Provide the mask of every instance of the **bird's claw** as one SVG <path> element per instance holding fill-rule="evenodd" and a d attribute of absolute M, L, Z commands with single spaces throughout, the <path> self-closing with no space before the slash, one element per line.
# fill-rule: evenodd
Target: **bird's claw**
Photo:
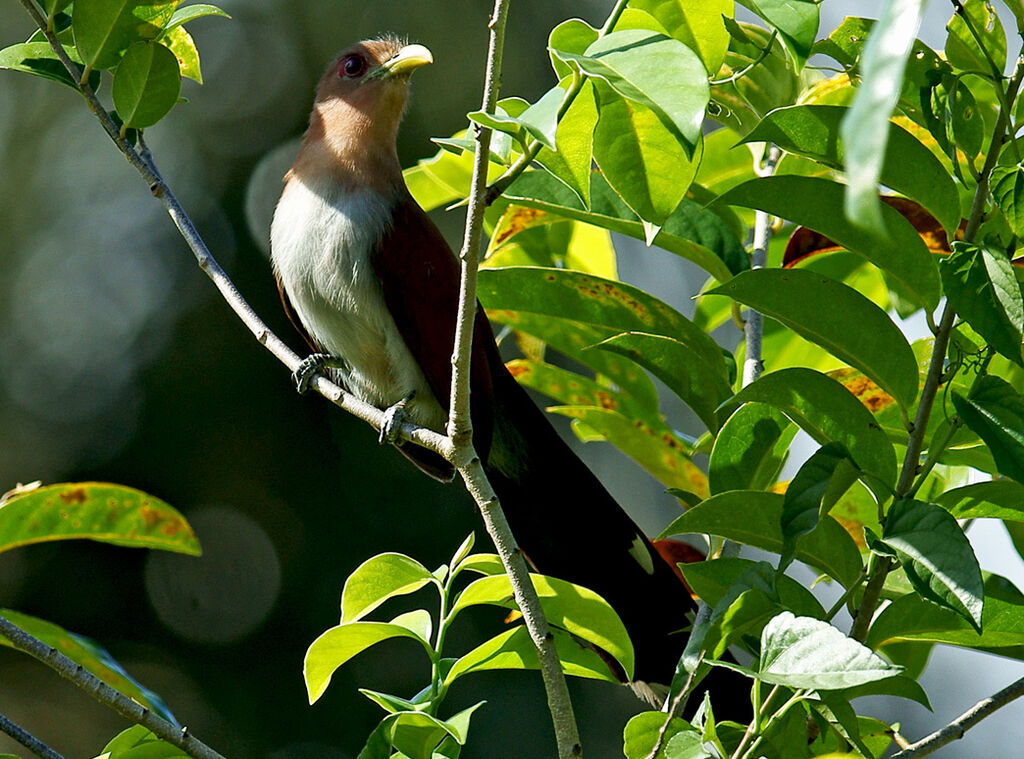
<path fill-rule="evenodd" d="M 383 423 L 380 429 L 378 439 L 380 444 L 389 443 L 394 444 L 399 439 L 401 427 L 408 419 L 407 406 L 416 393 L 413 392 L 384 411 Z"/>
<path fill-rule="evenodd" d="M 302 360 L 296 369 L 292 374 L 292 380 L 299 394 L 304 394 L 308 391 L 310 382 L 315 374 L 321 373 L 326 368 L 328 368 L 333 358 L 330 354 L 322 353 L 313 353 Z"/>

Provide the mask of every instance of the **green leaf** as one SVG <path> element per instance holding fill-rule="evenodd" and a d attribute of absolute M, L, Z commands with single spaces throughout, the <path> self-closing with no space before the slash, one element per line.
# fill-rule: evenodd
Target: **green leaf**
<path fill-rule="evenodd" d="M 733 490 L 764 490 L 774 484 L 788 454 L 788 450 L 797 428 L 786 416 L 769 405 L 761 403 L 746 403 L 738 408 L 726 421 L 717 435 L 709 459 L 709 486 L 712 494 Z"/>
<path fill-rule="evenodd" d="M 496 225 L 486 257 L 481 266 L 485 268 L 499 268 L 518 265 L 536 265 L 573 269 L 611 279 L 617 279 L 616 254 L 608 231 L 592 225 L 517 205 L 509 205 Z"/>
<path fill-rule="evenodd" d="M 1007 48 L 1006 38 L 1001 22 L 990 0 L 965 0 L 961 10 L 955 12 L 947 26 L 948 34 L 945 46 L 946 57 L 953 66 L 964 71 L 980 72 L 990 77 L 995 76 L 1001 77 L 1006 66 Z M 984 49 L 979 44 L 968 25 L 968 21 L 981 39 Z M 992 65 L 988 64 L 991 57 Z"/>
<path fill-rule="evenodd" d="M 599 38 L 599 31 L 580 19 L 570 19 L 555 26 L 549 34 L 548 45 L 552 66 L 560 80 L 573 73 L 573 67 L 569 64 L 570 56 L 583 55 L 589 46 Z"/>
<path fill-rule="evenodd" d="M 619 197 L 599 173 L 592 173 L 590 181 L 591 205 L 586 209 L 575 191 L 546 171 L 528 171 L 519 177 L 503 195 L 510 201 L 589 223 L 645 241 L 648 231 L 640 220 Z M 735 273 L 749 268 L 749 259 L 734 233 L 718 215 L 685 198 L 666 221 L 654 241 L 655 245 L 694 262 L 717 279 L 725 282 Z"/>
<path fill-rule="evenodd" d="M 699 56 L 707 72 L 714 75 L 721 66 L 728 48 L 729 36 L 722 17 L 733 18 L 735 6 L 731 0 L 705 0 L 700 3 L 693 3 L 682 0 L 631 0 L 630 7 L 645 11 L 657 20 L 669 35 L 683 43 Z"/>
<path fill-rule="evenodd" d="M 458 659 L 449 671 L 444 682 L 446 687 L 462 676 L 475 672 L 510 669 L 535 670 L 540 668 L 536 647 L 524 625 L 519 625 L 481 644 Z M 567 675 L 616 683 L 620 682 L 606 662 L 591 648 L 583 646 L 562 630 L 554 629 L 553 634 L 559 660 L 564 671 Z"/>
<path fill-rule="evenodd" d="M 63 84 L 77 91 L 79 90 L 78 81 L 71 76 L 56 55 L 48 42 L 29 42 L 9 46 L 0 51 L 0 70 L 20 71 Z M 95 90 L 100 86 L 100 77 L 97 71 L 89 76 L 89 85 Z M 81 72 L 83 68 L 79 65 L 75 67 Z"/>
<path fill-rule="evenodd" d="M 628 417 L 641 419 L 650 426 L 662 427 L 664 423 L 656 407 L 644 407 L 629 395 L 613 391 L 604 384 L 551 364 L 523 359 L 509 361 L 506 366 L 520 384 L 531 388 L 552 398 L 560 404 L 576 406 L 590 405 L 619 412 Z"/>
<path fill-rule="evenodd" d="M 179 26 L 165 33 L 160 39 L 176 57 L 180 72 L 180 76 L 190 78 L 202 85 L 202 76 L 198 50 L 192 37 L 184 27 Z"/>
<path fill-rule="evenodd" d="M 626 725 L 623 732 L 624 747 L 623 751 L 626 759 L 648 759 L 662 734 L 664 728 L 663 748 L 656 754 L 656 759 L 701 759 L 711 756 L 705 752 L 697 754 L 685 753 L 667 753 L 669 742 L 677 736 L 684 736 L 686 740 L 696 740 L 698 749 L 700 745 L 700 734 L 687 721 L 656 711 L 647 711 L 633 716 Z"/>
<path fill-rule="evenodd" d="M 159 695 L 141 685 L 125 671 L 117 661 L 101 646 L 90 638 L 76 634 L 48 621 L 9 609 L 0 609 L 0 616 L 64 655 L 119 692 L 146 706 L 173 724 L 178 724 L 167 705 Z M 0 635 L 0 645 L 14 648 L 9 640 Z"/>
<path fill-rule="evenodd" d="M 838 500 L 858 479 L 859 472 L 845 447 L 840 443 L 832 442 L 821 447 L 801 466 L 786 490 L 781 521 L 782 530 L 787 543 L 795 538 L 812 531 Z"/>
<path fill-rule="evenodd" d="M 994 518 L 1024 522 L 1024 485 L 1014 481 L 1002 479 L 971 484 L 948 491 L 937 498 L 936 503 L 948 511 L 957 519 Z"/>
<path fill-rule="evenodd" d="M 555 578 L 530 574 L 543 610 L 550 624 L 562 629 L 581 639 L 599 647 L 617 660 L 628 677 L 632 677 L 634 658 L 633 648 L 625 628 L 610 605 L 596 593 L 580 586 Z M 471 606 L 485 604 L 512 609 L 516 608 L 509 578 L 505 575 L 478 578 L 462 591 L 453 605 L 449 616 L 450 620 L 463 610 Z"/>
<path fill-rule="evenodd" d="M 945 291 L 952 307 L 998 352 L 1018 364 L 1024 366 L 1021 354 L 1022 332 L 1024 325 L 1024 301 L 1010 261 L 1004 253 L 970 243 L 958 241 L 952 243 L 952 253 L 941 261 L 940 270 Z"/>
<path fill-rule="evenodd" d="M 984 594 L 981 571 L 971 545 L 954 517 L 937 505 L 919 501 L 904 499 L 895 502 L 888 511 L 883 536 L 879 542 L 897 556 L 914 588 L 926 598 L 953 610 L 981 629 Z"/>
<path fill-rule="evenodd" d="M 841 690 L 838 695 L 848 701 L 862 697 L 883 695 L 908 699 L 920 704 L 931 711 L 932 707 L 924 688 L 914 679 L 905 675 L 899 675 L 892 677 Z"/>
<path fill-rule="evenodd" d="M 609 352 L 591 349 L 594 345 L 615 334 L 615 330 L 584 324 L 566 319 L 526 312 L 494 309 L 487 309 L 487 315 L 491 320 L 540 339 L 550 346 L 608 379 L 623 393 L 630 395 L 645 409 L 658 409 L 657 391 L 647 374 L 634 363 Z"/>
<path fill-rule="evenodd" d="M 819 22 L 818 4 L 813 0 L 739 0 L 741 4 L 759 15 L 772 26 L 778 30 L 787 48 L 796 60 L 798 68 L 801 68 L 809 55 L 817 34 Z"/>
<path fill-rule="evenodd" d="M 505 570 L 503 565 L 497 554 L 491 554 L 472 554 L 461 561 L 453 571 L 453 575 L 464 570 L 472 571 L 487 576 L 503 574 Z"/>
<path fill-rule="evenodd" d="M 154 39 L 160 35 L 171 18 L 180 0 L 76 0 L 72 25 L 76 47 L 88 70 L 97 69 L 114 69 L 124 51 L 135 42 Z"/>
<path fill-rule="evenodd" d="M 549 172 L 567 185 L 578 197 L 584 207 L 590 206 L 590 180 L 591 176 L 594 133 L 598 119 L 598 114 L 593 82 L 585 80 L 578 94 L 557 124 L 555 135 L 557 153 L 545 148 L 537 155 L 537 162 Z"/>
<path fill-rule="evenodd" d="M 659 539 L 681 533 L 711 534 L 776 553 L 781 553 L 785 545 L 781 524 L 784 495 L 759 491 L 728 491 L 711 497 L 674 520 L 661 534 Z M 796 539 L 795 557 L 825 571 L 846 587 L 857 579 L 863 566 L 859 551 L 848 533 L 833 519 L 825 517 L 813 531 Z"/>
<path fill-rule="evenodd" d="M 609 338 L 595 347 L 625 356 L 646 369 L 663 382 L 692 409 L 711 431 L 716 432 L 719 426 L 716 413 L 717 407 L 732 395 L 732 390 L 720 370 L 720 365 L 710 365 L 704 360 L 701 347 L 694 351 L 686 342 L 665 336 L 636 332 L 627 332 Z"/>
<path fill-rule="evenodd" d="M 967 398 L 954 392 L 953 399 L 957 412 L 971 430 L 978 434 L 989 447 L 1000 473 L 1024 483 L 1024 398 L 1007 382 L 997 377 L 988 375 L 981 378 Z"/>
<path fill-rule="evenodd" d="M 53 17 L 71 4 L 72 0 L 41 0 L 41 3 L 45 12 L 48 17 Z"/>
<path fill-rule="evenodd" d="M 687 445 L 664 423 L 653 426 L 647 424 L 641 419 L 631 419 L 621 413 L 608 409 L 591 406 L 556 406 L 546 410 L 574 419 L 574 430 L 585 442 L 589 439 L 601 439 L 606 440 L 632 458 L 666 486 L 700 494 L 707 493 L 707 478 L 693 462 Z M 592 437 L 584 437 L 578 427 L 582 424 Z"/>
<path fill-rule="evenodd" d="M 849 638 L 826 622 L 806 617 L 795 617 L 791 612 L 783 612 L 771 620 L 764 628 L 761 638 L 761 655 L 757 676 L 762 681 L 787 687 L 820 690 L 839 690 L 899 675 L 903 668 L 890 664 L 861 644 Z"/>
<path fill-rule="evenodd" d="M 122 546 L 158 549 L 200 556 L 201 551 L 192 529 L 181 514 L 163 501 L 135 489 L 109 483 L 85 482 L 60 484 L 12 491 L 0 500 L 0 551 L 28 544 L 65 539 L 89 539 Z"/>
<path fill-rule="evenodd" d="M 315 703 L 325 692 L 335 671 L 350 659 L 379 642 L 394 638 L 409 638 L 417 641 L 431 653 L 429 644 L 425 644 L 419 635 L 400 625 L 378 622 L 350 622 L 328 629 L 311 644 L 304 658 L 304 676 L 310 704 Z"/>
<path fill-rule="evenodd" d="M 688 345 L 695 354 L 727 380 L 728 371 L 721 351 L 713 339 L 668 305 L 639 289 L 628 284 L 569 270 L 534 267 L 511 267 L 503 269 L 481 270 L 479 274 L 479 298 L 486 308 L 523 311 L 561 317 L 614 329 L 620 332 L 636 331 L 674 338 Z"/>
<path fill-rule="evenodd" d="M 422 159 L 414 166 L 403 171 L 403 177 L 410 192 L 419 205 L 425 210 L 429 211 L 456 200 L 460 200 L 468 196 L 472 173 L 473 157 L 472 151 L 464 152 L 458 155 L 442 148 L 430 159 Z M 504 169 L 492 163 L 489 168 L 488 182 L 494 181 Z M 465 132 L 459 132 L 453 137 L 461 138 L 465 137 Z"/>
<path fill-rule="evenodd" d="M 181 75 L 177 57 L 164 45 L 152 42 L 136 42 L 126 51 L 114 74 L 112 93 L 114 104 L 125 126 L 139 129 L 151 126 L 163 118 L 177 102 L 181 86 Z"/>
<path fill-rule="evenodd" d="M 1020 237 L 1024 237 L 1024 167 L 1018 165 L 1011 167 L 1004 167 L 998 166 L 993 169 L 990 179 L 990 188 L 995 201 L 1014 234 Z"/>
<path fill-rule="evenodd" d="M 882 610 L 873 622 L 867 640 L 867 645 L 873 649 L 899 641 L 928 641 L 984 650 L 996 650 L 1001 654 L 1024 660 L 1024 595 L 1007 580 L 997 575 L 989 575 L 984 584 L 985 601 L 980 634 L 963 616 L 912 593 L 896 599 Z"/>
<path fill-rule="evenodd" d="M 961 212 L 958 190 L 949 173 L 931 151 L 909 132 L 898 125 L 890 122 L 885 155 L 879 179 L 880 183 L 917 201 L 936 217 L 948 234 L 952 234 L 960 222 Z M 770 113 L 744 138 L 744 142 L 772 142 L 788 152 L 811 158 L 831 168 L 843 168 L 845 155 L 839 136 L 841 121 L 850 109 L 841 106 L 823 105 L 798 105 L 778 109 Z"/>
<path fill-rule="evenodd" d="M 838 358 L 860 369 L 908 409 L 917 395 L 918 383 L 917 362 L 906 338 L 885 312 L 851 287 L 812 271 L 800 269 L 783 270 L 765 268 L 742 273 L 706 294 L 725 295 L 781 322 L 806 339 L 825 349 Z"/>
<path fill-rule="evenodd" d="M 774 569 L 769 564 L 741 558 L 718 558 L 704 561 L 680 564 L 679 566 L 693 592 L 706 603 L 713 608 L 718 605 L 729 590 L 745 573 L 749 572 L 756 566 L 761 565 L 764 572 L 774 577 L 775 587 L 781 605 L 799 615 L 823 619 L 826 613 L 822 606 L 811 592 L 800 583 L 784 574 L 776 575 Z"/>
<path fill-rule="evenodd" d="M 838 211 L 842 207 L 843 186 L 829 179 L 797 176 L 774 176 L 760 178 L 743 183 L 723 194 L 717 202 L 759 209 L 817 231 L 849 250 L 859 254 L 892 276 L 912 293 L 919 304 L 932 311 L 937 306 L 941 292 L 938 271 L 925 244 L 911 224 L 895 210 L 886 205 L 881 210 L 887 237 L 880 239 L 853 224 Z M 853 158 L 847 148 L 847 162 Z"/>
<path fill-rule="evenodd" d="M 345 583 L 342 595 L 341 610 L 343 623 L 353 622 L 362 618 L 390 598 L 415 592 L 434 580 L 429 570 L 416 560 L 399 553 L 384 553 L 370 558 L 354 570 Z"/>
<path fill-rule="evenodd" d="M 889 488 L 879 488 L 879 482 L 866 482 L 873 490 L 885 493 L 896 483 L 896 457 L 894 448 L 869 411 L 839 382 L 814 370 L 799 368 L 790 368 L 766 374 L 742 390 L 720 410 L 720 414 L 746 402 L 753 401 L 770 404 L 785 414 L 821 444 L 835 441 L 843 444 L 861 469 L 876 477 Z"/>
<path fill-rule="evenodd" d="M 891 226 L 883 220 L 883 209 L 878 197 L 878 186 L 890 131 L 887 124 L 899 99 L 908 56 L 913 46 L 923 12 L 923 0 L 892 0 L 884 5 L 878 22 L 872 29 L 860 60 L 861 83 L 849 112 L 843 120 L 840 132 L 845 147 L 848 185 L 843 206 L 846 220 L 857 227 L 885 238 Z"/>
<path fill-rule="evenodd" d="M 175 759 L 191 756 L 187 752 L 173 745 L 162 740 L 142 725 L 134 725 L 115 736 L 101 751 L 102 759 Z"/>
<path fill-rule="evenodd" d="M 653 110 L 639 103 L 622 98 L 605 85 L 596 86 L 599 104 L 599 119 L 594 133 L 593 156 L 608 183 L 629 207 L 647 226 L 646 241 L 650 244 L 660 228 L 682 200 L 696 173 L 701 154 L 699 136 L 695 147 L 690 145 L 685 149 Z"/>
<path fill-rule="evenodd" d="M 229 19 L 232 17 L 223 10 L 214 5 L 201 3 L 180 7 L 176 9 L 165 27 L 165 31 L 169 31 L 199 18 L 206 16 L 218 16 Z"/>
<path fill-rule="evenodd" d="M 594 41 L 582 55 L 560 50 L 559 57 L 578 66 L 587 75 L 605 81 L 623 97 L 651 109 L 678 140 L 692 151 L 700 138 L 704 113 L 710 94 L 706 71 L 695 53 L 679 41 L 658 33 L 641 30 L 627 30 L 609 34 Z"/>
<path fill-rule="evenodd" d="M 393 695 L 360 688 L 359 692 L 370 700 L 378 705 L 388 713 L 394 713 L 402 711 L 413 711 L 425 709 L 426 705 L 418 704 L 413 702 Z"/>

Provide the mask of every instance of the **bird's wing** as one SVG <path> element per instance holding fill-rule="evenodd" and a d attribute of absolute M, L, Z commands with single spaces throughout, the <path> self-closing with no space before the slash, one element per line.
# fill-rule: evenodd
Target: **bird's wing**
<path fill-rule="evenodd" d="M 275 270 L 274 275 L 277 283 L 277 287 L 283 308 L 288 318 L 292 324 L 305 341 L 314 352 L 319 352 L 323 350 L 322 346 L 319 346 L 306 329 L 291 303 L 281 278 Z"/>
<path fill-rule="evenodd" d="M 371 265 L 381 284 L 386 304 L 406 345 L 419 365 L 442 408 L 448 410 L 452 367 L 451 362 L 458 307 L 460 268 L 457 258 L 438 229 L 411 197 L 406 196 L 395 205 L 392 226 L 384 234 L 371 255 Z M 478 308 L 474 329 L 473 352 L 471 367 L 471 410 L 477 454 L 486 462 L 493 427 L 491 365 L 498 355 L 491 328 L 482 310 Z"/>

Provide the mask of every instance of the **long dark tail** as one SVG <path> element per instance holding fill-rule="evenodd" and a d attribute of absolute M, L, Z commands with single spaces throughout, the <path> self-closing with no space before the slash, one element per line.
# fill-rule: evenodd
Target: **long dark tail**
<path fill-rule="evenodd" d="M 518 543 L 538 571 L 579 584 L 597 592 L 611 604 L 624 623 L 636 648 L 636 680 L 669 683 L 685 643 L 695 604 L 684 585 L 628 515 L 562 439 L 527 394 L 504 368 L 493 372 L 495 429 L 488 462 L 488 475 L 500 499 Z"/>

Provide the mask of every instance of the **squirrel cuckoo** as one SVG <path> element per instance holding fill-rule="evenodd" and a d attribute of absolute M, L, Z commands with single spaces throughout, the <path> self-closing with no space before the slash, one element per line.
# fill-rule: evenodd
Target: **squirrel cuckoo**
<path fill-rule="evenodd" d="M 286 312 L 316 352 L 309 367 L 329 366 L 351 393 L 382 409 L 402 408 L 402 415 L 418 425 L 443 432 L 446 426 L 460 273 L 457 257 L 405 188 L 396 150 L 396 134 L 408 98 L 410 73 L 433 60 L 427 48 L 384 38 L 358 43 L 338 55 L 319 82 L 309 126 L 277 207 L 272 228 L 272 261 Z M 519 544 L 535 570 L 588 587 L 606 599 L 621 617 L 635 646 L 637 681 L 669 683 L 682 650 L 695 604 L 678 575 L 558 434 L 504 366 L 486 317 L 479 309 L 475 319 L 471 373 L 471 408 L 475 446 Z M 452 480 L 452 465 L 432 452 L 381 433 L 419 467 L 439 480 Z"/>

